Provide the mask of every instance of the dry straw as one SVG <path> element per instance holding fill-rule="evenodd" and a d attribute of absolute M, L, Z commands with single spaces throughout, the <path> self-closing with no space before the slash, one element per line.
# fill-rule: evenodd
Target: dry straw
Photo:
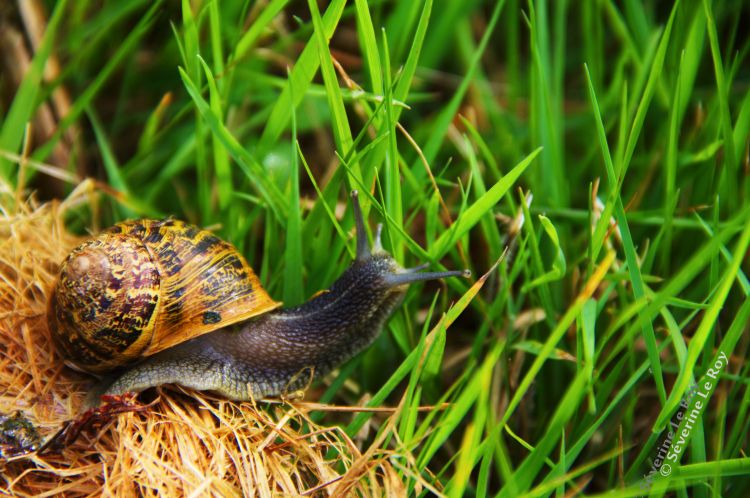
<path fill-rule="evenodd" d="M 250 403 L 233 403 L 201 393 L 159 389 L 159 401 L 146 411 L 117 415 L 99 431 L 87 431 L 72 445 L 59 452 L 0 460 L 0 493 L 21 496 L 266 496 L 396 496 L 404 494 L 402 479 L 391 464 L 391 452 L 382 447 L 385 437 L 378 438 L 368 449 L 361 449 L 338 427 L 323 427 L 311 421 L 306 405 L 279 404 L 261 409 Z M 86 202 L 88 188 L 81 187 L 63 202 L 38 205 L 32 201 L 20 202 L 6 190 L 0 193 L 0 358 L 0 413 L 8 414 L 21 410 L 46 438 L 77 414 L 92 380 L 65 367 L 51 342 L 46 321 L 46 300 L 61 261 L 78 240 L 65 229 L 62 216 L 74 205 Z M 403 466 L 414 459 L 402 453 L 398 471 L 414 476 L 413 469 Z"/>

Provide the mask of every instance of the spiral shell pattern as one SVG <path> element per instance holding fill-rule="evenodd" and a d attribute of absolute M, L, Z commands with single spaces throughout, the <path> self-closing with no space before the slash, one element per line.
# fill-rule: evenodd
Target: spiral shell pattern
<path fill-rule="evenodd" d="M 132 362 L 198 336 L 279 307 L 263 289 L 256 275 L 239 252 L 233 246 L 207 231 L 177 220 L 140 220 L 121 223 L 75 249 L 63 263 L 59 280 L 53 292 L 48 311 L 53 336 L 72 364 L 86 371 L 101 372 Z"/>
<path fill-rule="evenodd" d="M 103 371 L 135 358 L 151 340 L 159 299 L 160 278 L 157 268 L 143 244 L 124 235 L 109 235 L 87 241 L 72 252 L 62 265 L 60 278 L 51 300 L 50 313 L 50 322 L 57 325 L 53 330 L 53 335 L 67 356 L 83 369 L 93 371 Z"/>

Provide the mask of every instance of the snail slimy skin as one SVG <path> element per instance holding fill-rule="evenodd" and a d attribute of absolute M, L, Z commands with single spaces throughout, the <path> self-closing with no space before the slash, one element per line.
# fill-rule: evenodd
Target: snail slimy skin
<path fill-rule="evenodd" d="M 127 222 L 80 246 L 65 261 L 48 312 L 52 333 L 69 362 L 80 369 L 100 373 L 119 367 L 109 384 L 96 391 L 112 396 L 169 383 L 200 390 L 209 390 L 236 400 L 282 396 L 305 386 L 313 379 L 323 376 L 370 345 L 413 282 L 456 276 L 468 276 L 468 271 L 422 272 L 423 266 L 405 270 L 381 247 L 379 228 L 372 251 L 368 246 L 364 222 L 355 190 L 352 194 L 357 234 L 357 255 L 353 263 L 329 288 L 298 307 L 280 309 L 261 287 L 254 273 L 234 247 L 207 232 L 175 220 Z M 126 240 L 133 245 L 129 250 L 119 248 Z"/>

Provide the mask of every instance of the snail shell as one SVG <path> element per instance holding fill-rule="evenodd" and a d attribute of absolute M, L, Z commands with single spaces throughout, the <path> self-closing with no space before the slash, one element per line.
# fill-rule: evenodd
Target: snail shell
<path fill-rule="evenodd" d="M 142 220 L 120 223 L 76 248 L 64 262 L 50 301 L 48 312 L 52 335 L 74 367 L 91 372 L 102 372 L 128 364 L 190 339 L 271 310 L 279 306 L 261 286 L 258 278 L 241 254 L 231 245 L 207 231 L 177 220 Z"/>

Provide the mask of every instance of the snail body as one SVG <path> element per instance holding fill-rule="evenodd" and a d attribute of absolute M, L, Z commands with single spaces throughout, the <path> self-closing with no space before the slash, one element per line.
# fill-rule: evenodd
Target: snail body
<path fill-rule="evenodd" d="M 101 373 L 116 368 L 114 378 L 99 390 L 105 394 L 122 394 L 168 383 L 214 392 L 238 400 L 285 395 L 326 374 L 370 345 L 412 282 L 467 274 L 463 272 L 421 272 L 422 267 L 404 270 L 380 245 L 378 232 L 373 251 L 368 247 L 362 214 L 353 191 L 357 239 L 357 258 L 327 291 L 319 293 L 301 306 L 283 309 L 262 288 L 251 268 L 233 246 L 207 232 L 175 220 L 126 222 L 104 233 L 102 237 L 114 237 L 117 248 L 124 237 L 144 244 L 153 263 L 147 263 L 127 250 L 118 250 L 119 258 L 98 255 L 102 244 L 95 238 L 73 251 L 62 268 L 61 277 L 51 299 L 48 312 L 52 333 L 68 361 L 85 370 Z M 93 277 L 99 284 L 91 284 L 86 275 L 93 273 L 91 262 L 106 258 L 108 264 Z M 113 302 L 118 292 L 124 304 L 118 309 Z M 118 263 L 134 261 L 132 269 L 124 270 Z"/>

